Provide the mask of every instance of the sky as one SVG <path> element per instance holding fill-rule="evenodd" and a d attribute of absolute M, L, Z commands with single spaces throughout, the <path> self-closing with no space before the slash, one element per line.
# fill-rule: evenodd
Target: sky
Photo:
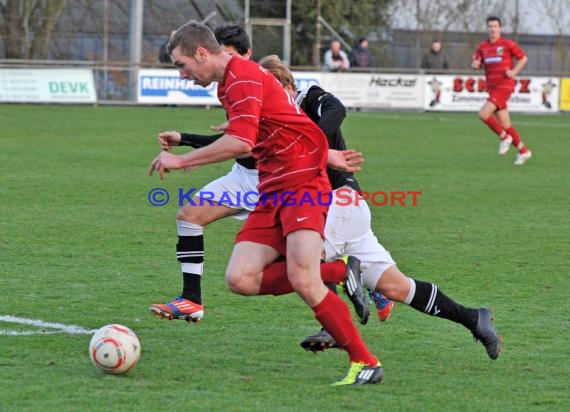
<path fill-rule="evenodd" d="M 550 35 L 557 34 L 557 29 L 552 20 L 548 18 L 546 8 L 550 5 L 548 9 L 554 15 L 562 29 L 563 34 L 570 35 L 570 0 L 518 0 L 519 4 L 519 33 Z M 392 14 L 394 28 L 409 29 L 416 29 L 415 6 L 417 0 L 399 0 L 407 5 L 407 7 L 397 7 Z M 503 32 L 507 33 L 512 32 L 514 12 L 510 12 L 508 16 L 500 16 L 504 22 Z M 511 10 L 515 10 L 516 0 L 504 0 L 502 3 Z M 447 1 L 452 8 L 460 4 L 459 0 L 439 0 L 444 2 Z M 483 5 L 489 3 L 490 0 L 470 0 L 476 4 Z M 433 0 L 420 0 L 421 8 L 426 7 L 426 3 Z M 485 31 L 484 17 L 480 29 L 480 31 Z M 460 27 L 450 27 L 449 30 L 456 30 L 461 31 Z M 433 29 L 441 29 L 438 27 L 433 27 Z M 489 14 L 493 13 L 490 9 Z"/>
<path fill-rule="evenodd" d="M 556 34 L 556 31 L 553 25 L 543 14 L 536 11 L 534 5 L 543 1 L 541 0 L 519 0 L 521 27 L 525 32 L 529 32 L 531 34 Z M 565 24 L 565 34 L 570 34 L 570 0 L 559 0 L 560 4 L 564 5 L 563 10 L 563 15 L 560 16 L 560 22 Z"/>

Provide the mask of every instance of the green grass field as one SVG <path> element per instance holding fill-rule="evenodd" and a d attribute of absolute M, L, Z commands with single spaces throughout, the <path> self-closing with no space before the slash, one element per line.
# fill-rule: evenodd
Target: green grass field
<path fill-rule="evenodd" d="M 513 151 L 504 157 L 497 156 L 497 138 L 471 114 L 443 114 L 350 112 L 343 128 L 350 147 L 364 151 L 366 162 L 358 178 L 366 191 L 423 191 L 416 206 L 372 207 L 374 231 L 407 275 L 437 283 L 442 290 L 467 306 L 493 306 L 498 330 L 505 340 L 503 354 L 496 362 L 488 359 L 482 346 L 474 343 L 468 330 L 445 320 L 430 317 L 398 304 L 388 322 L 380 324 L 375 317 L 359 329 L 374 353 L 380 356 L 386 372 L 385 384 L 354 389 L 329 387 L 348 367 L 345 354 L 336 350 L 315 356 L 300 349 L 299 340 L 319 330 L 312 314 L 296 296 L 247 298 L 231 294 L 224 285 L 224 270 L 240 223 L 231 219 L 217 222 L 206 229 L 206 271 L 203 281 L 206 316 L 201 325 L 162 321 L 149 315 L 148 305 L 168 301 L 179 293 L 181 281 L 175 255 L 177 201 L 155 208 L 147 202 L 148 191 L 160 186 L 175 195 L 178 188 L 198 187 L 230 170 L 231 162 L 204 167 L 190 174 L 172 172 L 164 183 L 145 174 L 149 163 L 158 151 L 156 133 L 163 130 L 184 130 L 207 133 L 209 125 L 223 122 L 223 111 L 186 108 L 65 107 L 0 105 L 0 213 L 0 317 L 11 316 L 75 325 L 93 330 L 111 322 L 131 326 L 142 342 L 142 356 L 137 367 L 125 377 L 103 375 L 91 365 L 87 352 L 90 335 L 52 334 L 16 335 L 50 330 L 0 320 L 0 411 L 161 411 L 177 409 L 205 411 L 540 411 L 569 410 L 570 317 L 567 302 L 570 235 L 570 117 L 515 115 L 512 119 L 535 156 L 525 166 L 515 168 Z"/>

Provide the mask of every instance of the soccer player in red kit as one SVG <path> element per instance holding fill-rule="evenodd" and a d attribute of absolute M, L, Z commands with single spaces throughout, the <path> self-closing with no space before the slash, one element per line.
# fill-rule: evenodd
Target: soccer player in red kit
<path fill-rule="evenodd" d="M 486 19 L 489 39 L 480 43 L 472 58 L 472 68 L 477 69 L 484 67 L 486 78 L 486 86 L 489 96 L 479 113 L 480 119 L 500 137 L 499 154 L 503 155 L 507 153 L 511 144 L 517 148 L 519 152 L 515 161 L 515 165 L 521 165 L 531 158 L 532 154 L 522 142 L 516 129 L 512 126 L 507 107 L 507 103 L 515 87 L 515 76 L 520 72 L 527 62 L 527 56 L 517 43 L 501 37 L 501 21 L 499 17 L 491 16 Z M 518 61 L 513 68 L 513 58 Z"/>
<path fill-rule="evenodd" d="M 245 295 L 259 295 L 263 272 L 275 270 L 282 271 L 284 256 L 286 263 L 286 274 L 295 291 L 314 312 L 316 318 L 348 354 L 351 363 L 348 374 L 334 385 L 356 385 L 381 382 L 383 377 L 383 368 L 375 356 L 369 352 L 353 322 L 346 304 L 326 287 L 321 279 L 319 269 L 328 193 L 332 190 L 326 174 L 328 145 L 325 135 L 295 104 L 273 75 L 256 63 L 223 52 L 211 30 L 204 25 L 191 20 L 178 29 L 168 44 L 168 51 L 183 78 L 205 87 L 214 81 L 218 81 L 218 97 L 228 114 L 228 126 L 224 135 L 212 144 L 179 156 L 163 151 L 150 163 L 149 174 L 157 171 L 162 178 L 167 171 L 178 169 L 190 170 L 198 166 L 241 156 L 252 152 L 259 174 L 259 191 L 262 198 L 238 234 L 226 273 L 226 283 L 233 292 Z M 316 201 L 324 195 L 324 202 Z M 313 202 L 299 201 L 310 198 Z"/>

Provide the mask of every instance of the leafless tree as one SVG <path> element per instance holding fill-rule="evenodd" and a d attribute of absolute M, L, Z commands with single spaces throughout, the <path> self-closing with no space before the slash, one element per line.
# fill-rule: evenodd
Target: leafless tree
<path fill-rule="evenodd" d="M 491 15 L 503 16 L 512 13 L 508 3 L 500 0 L 480 0 L 476 1 L 468 0 L 395 0 L 391 8 L 393 17 L 397 14 L 399 21 L 391 21 L 398 26 L 403 24 L 407 27 L 424 31 L 455 31 L 476 32 L 482 30 L 486 16 Z"/>
<path fill-rule="evenodd" d="M 513 15 L 513 11 L 509 9 L 510 3 L 499 0 L 396 0 L 392 5 L 392 24 L 396 27 L 404 27 L 414 30 L 418 30 L 416 41 L 418 64 L 421 50 L 426 48 L 432 38 L 443 40 L 446 32 L 457 31 L 466 33 L 464 47 L 456 50 L 452 60 L 459 62 L 467 62 L 477 43 L 481 40 L 480 33 L 485 31 L 485 20 L 487 16 L 492 15 L 502 16 Z"/>
<path fill-rule="evenodd" d="M 568 60 L 568 49 L 565 43 L 565 35 L 569 34 L 570 30 L 570 15 L 568 12 L 568 0 L 544 0 L 536 3 L 539 5 L 538 12 L 543 14 L 546 19 L 551 22 L 557 36 L 556 53 L 560 61 L 558 67 L 560 67 L 564 70 L 568 70 L 567 64 Z"/>
<path fill-rule="evenodd" d="M 43 59 L 47 58 L 51 34 L 64 7 L 67 0 L 2 0 L 0 4 L 0 35 L 3 41 L 6 58 L 21 58 L 26 59 L 30 58 Z"/>

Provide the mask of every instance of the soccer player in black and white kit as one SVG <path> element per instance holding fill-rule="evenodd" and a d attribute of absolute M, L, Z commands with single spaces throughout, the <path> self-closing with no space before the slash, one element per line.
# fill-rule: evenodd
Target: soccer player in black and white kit
<path fill-rule="evenodd" d="M 239 220 L 245 220 L 258 201 L 257 190 L 259 179 L 253 156 L 248 158 L 237 159 L 229 173 L 209 183 L 197 193 L 193 200 L 196 205 L 189 204 L 180 209 L 177 215 L 177 229 L 179 240 L 177 244 L 177 258 L 180 263 L 183 277 L 183 289 L 181 295 L 170 302 L 163 304 L 154 304 L 149 308 L 154 315 L 170 319 L 184 319 L 188 321 L 200 322 L 204 315 L 204 307 L 202 303 L 201 284 L 204 260 L 204 227 L 217 220 L 230 216 Z M 207 136 L 171 131 L 166 131 L 159 134 L 159 143 L 163 149 L 168 150 L 173 146 L 188 146 L 199 148 L 207 145 L 223 135 Z M 220 26 L 214 32 L 219 43 L 231 39 L 237 54 L 246 59 L 251 58 L 251 49 L 248 36 L 243 29 Z M 247 202 L 234 197 L 228 202 L 220 204 L 221 196 L 231 196 L 248 193 Z M 212 198 L 213 204 L 206 202 L 200 202 L 200 193 L 208 193 L 207 198 Z M 223 126 L 213 128 L 219 131 Z"/>
<path fill-rule="evenodd" d="M 463 325 L 485 346 L 488 356 L 492 359 L 496 359 L 500 351 L 500 340 L 493 325 L 491 311 L 487 308 L 467 308 L 457 303 L 442 292 L 435 284 L 406 277 L 399 269 L 390 254 L 378 241 L 371 229 L 371 214 L 366 202 L 352 202 L 349 206 L 343 201 L 339 203 L 339 191 L 360 191 L 360 187 L 352 174 L 330 170 L 329 175 L 333 189 L 333 198 L 329 210 L 325 226 L 324 255 L 325 261 L 336 259 L 341 255 L 353 255 L 361 261 L 362 277 L 362 284 L 372 292 L 381 292 L 389 299 L 403 303 L 423 313 L 447 319 Z M 338 99 L 318 86 L 312 86 L 306 90 L 296 91 L 293 76 L 287 67 L 275 56 L 268 56 L 260 61 L 261 66 L 272 72 L 307 115 L 325 131 L 331 148 L 339 149 L 347 146 L 339 128 L 345 114 L 344 107 Z M 325 329 L 320 332 L 305 339 L 300 345 L 306 349 L 314 352 L 337 346 Z M 350 199 L 356 199 L 353 193 Z"/>

